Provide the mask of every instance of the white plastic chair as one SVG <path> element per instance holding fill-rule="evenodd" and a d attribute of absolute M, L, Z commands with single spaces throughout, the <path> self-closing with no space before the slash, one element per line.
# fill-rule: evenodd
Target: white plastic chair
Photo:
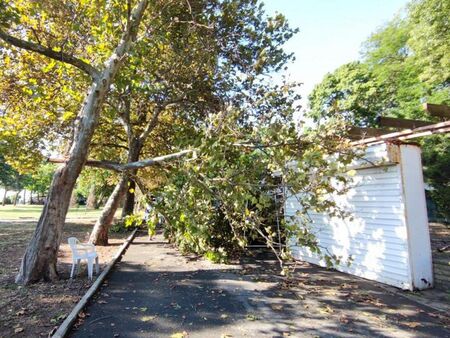
<path fill-rule="evenodd" d="M 87 259 L 88 275 L 89 279 L 92 280 L 93 276 L 93 266 L 95 260 L 96 270 L 96 274 L 99 274 L 99 268 L 98 255 L 95 250 L 95 245 L 88 243 L 85 244 L 80 242 L 76 237 L 71 237 L 67 239 L 72 251 L 72 266 L 71 271 L 70 278 L 73 278 L 74 272 L 76 266 L 76 274 L 78 274 L 79 266 L 82 259 Z"/>

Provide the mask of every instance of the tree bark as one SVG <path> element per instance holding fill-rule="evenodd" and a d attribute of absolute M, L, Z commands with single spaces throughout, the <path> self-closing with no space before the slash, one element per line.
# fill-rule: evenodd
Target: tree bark
<path fill-rule="evenodd" d="M 14 206 L 17 206 L 17 202 L 19 197 L 20 191 L 18 191 L 15 196 L 14 201 Z"/>
<path fill-rule="evenodd" d="M 43 210 L 32 238 L 23 257 L 19 272 L 16 278 L 16 284 L 27 284 L 41 280 L 56 280 L 58 276 L 56 266 L 57 254 L 62 237 L 62 230 L 75 183 L 86 161 L 91 140 L 98 121 L 99 112 L 109 89 L 132 42 L 135 38 L 138 26 L 148 3 L 148 0 L 141 0 L 132 14 L 131 21 L 117 47 L 107 62 L 105 68 L 91 86 L 83 106 L 79 114 L 73 142 L 70 149 L 67 163 L 58 168 L 54 175 Z"/>
<path fill-rule="evenodd" d="M 116 212 L 125 193 L 127 188 L 127 178 L 124 174 L 121 179 L 114 189 L 107 202 L 103 210 L 101 215 L 95 224 L 92 232 L 90 236 L 89 242 L 95 245 L 104 246 L 108 245 L 108 240 L 109 238 L 108 233 Z"/>
<path fill-rule="evenodd" d="M 4 192 L 2 204 L 2 206 L 5 206 L 6 204 L 7 194 L 7 190 L 5 186 Z"/>
<path fill-rule="evenodd" d="M 86 203 L 86 208 L 89 209 L 96 209 L 97 207 L 96 193 L 96 189 L 95 185 L 92 185 L 89 191 L 89 192 Z"/>
<path fill-rule="evenodd" d="M 69 204 L 69 208 L 73 208 L 77 206 L 77 194 L 75 190 L 73 190 L 71 194 L 70 202 Z"/>
<path fill-rule="evenodd" d="M 128 188 L 126 192 L 125 200 L 124 205 L 122 211 L 122 218 L 127 216 L 133 214 L 134 210 L 135 202 L 135 194 L 136 184 L 133 179 L 129 179 L 128 184 Z M 140 155 L 143 145 L 139 137 L 134 137 L 129 145 L 128 163 L 135 162 L 139 160 Z M 137 174 L 138 169 L 134 169 L 129 172 L 133 176 Z"/>

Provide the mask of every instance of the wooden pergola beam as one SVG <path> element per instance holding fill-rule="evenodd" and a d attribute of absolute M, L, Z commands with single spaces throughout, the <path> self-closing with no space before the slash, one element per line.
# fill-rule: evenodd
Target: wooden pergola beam
<path fill-rule="evenodd" d="M 419 120 L 406 119 L 387 117 L 379 116 L 376 121 L 377 123 L 380 127 L 388 127 L 402 129 L 413 129 L 430 125 L 434 124 L 434 122 L 425 121 Z"/>
<path fill-rule="evenodd" d="M 435 104 L 425 103 L 423 106 L 424 110 L 426 110 L 429 114 L 433 116 L 438 117 L 445 119 L 450 119 L 450 107 L 446 105 L 440 104 Z"/>
<path fill-rule="evenodd" d="M 353 142 L 354 145 L 358 145 L 375 143 L 389 141 L 396 141 L 394 140 L 402 141 L 435 134 L 441 134 L 450 132 L 450 121 L 447 121 L 413 129 L 409 129 L 401 131 L 368 138 Z"/>
<path fill-rule="evenodd" d="M 348 136 L 352 139 L 360 139 L 364 138 L 380 136 L 385 134 L 392 133 L 392 131 L 390 130 L 378 128 L 372 128 L 366 127 L 368 128 L 356 127 L 350 127 L 349 131 L 348 132 Z"/>

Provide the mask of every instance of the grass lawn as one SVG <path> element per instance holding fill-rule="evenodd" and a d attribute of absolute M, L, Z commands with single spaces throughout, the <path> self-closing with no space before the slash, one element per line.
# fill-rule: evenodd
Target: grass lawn
<path fill-rule="evenodd" d="M 0 206 L 0 220 L 9 220 L 32 219 L 38 219 L 41 213 L 43 206 L 41 205 L 19 205 L 15 207 L 11 205 L 4 206 Z M 75 218 L 80 219 L 92 219 L 97 218 L 100 214 L 102 209 L 92 210 L 87 210 L 82 206 L 77 208 L 71 208 L 68 213 L 67 218 L 71 219 Z M 116 216 L 120 214 L 121 210 L 117 210 Z"/>

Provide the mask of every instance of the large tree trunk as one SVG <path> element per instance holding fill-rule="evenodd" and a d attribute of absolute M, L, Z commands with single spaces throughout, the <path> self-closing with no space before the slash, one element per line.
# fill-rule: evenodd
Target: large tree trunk
<path fill-rule="evenodd" d="M 104 246 L 108 245 L 108 236 L 109 230 L 114 218 L 114 216 L 118 208 L 127 188 L 127 179 L 125 175 L 124 175 L 114 189 L 102 211 L 101 215 L 95 224 L 89 240 L 90 243 L 97 245 Z"/>
<path fill-rule="evenodd" d="M 16 278 L 16 282 L 20 284 L 26 284 L 44 279 L 45 280 L 54 280 L 58 278 L 56 267 L 57 255 L 62 235 L 62 230 L 76 180 L 80 173 L 87 157 L 90 142 L 97 123 L 99 109 L 102 104 L 108 88 L 99 83 L 95 83 L 91 88 L 86 103 L 83 109 L 81 121 L 77 129 L 76 135 L 70 153 L 68 162 L 56 170 L 48 194 L 45 204 L 34 234 L 27 248 L 21 264 L 20 271 Z"/>
<path fill-rule="evenodd" d="M 136 185 L 135 181 L 131 178 L 128 182 L 128 188 L 126 194 L 125 200 L 122 211 L 122 218 L 127 216 L 133 214 L 134 210 L 135 202 L 135 193 Z M 131 142 L 129 146 L 128 162 L 134 162 L 139 160 L 140 155 L 143 145 L 139 137 L 134 137 Z M 137 169 L 129 171 L 131 177 L 137 174 Z"/>
<path fill-rule="evenodd" d="M 19 272 L 16 278 L 16 283 L 27 284 L 41 280 L 54 280 L 58 278 L 56 266 L 58 251 L 62 236 L 62 229 L 68 209 L 73 188 L 87 158 L 88 150 L 98 119 L 99 113 L 111 84 L 120 67 L 123 59 L 136 35 L 137 29 L 148 3 L 146 0 L 141 0 L 132 16 L 132 20 L 114 52 L 107 62 L 104 70 L 93 82 L 83 106 L 78 116 L 78 123 L 74 135 L 73 143 L 70 149 L 67 163 L 58 168 L 54 175 L 43 210 L 32 238 L 23 257 Z"/>
<path fill-rule="evenodd" d="M 89 209 L 96 209 L 97 205 L 96 194 L 96 189 L 95 185 L 92 185 L 89 191 L 89 192 L 86 203 L 86 208 Z"/>

